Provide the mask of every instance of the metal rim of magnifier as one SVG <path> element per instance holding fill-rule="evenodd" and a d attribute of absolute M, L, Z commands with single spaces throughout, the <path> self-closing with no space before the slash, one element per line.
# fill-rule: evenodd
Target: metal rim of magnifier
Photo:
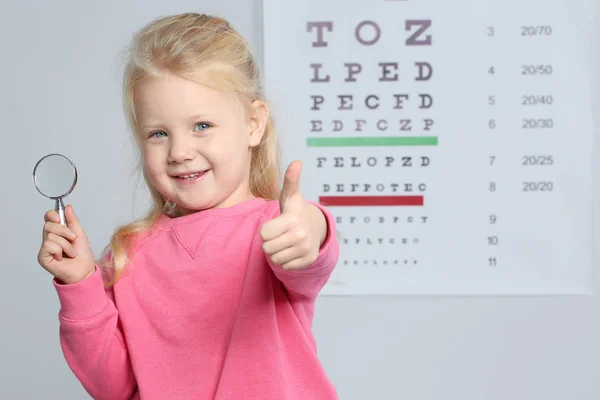
<path fill-rule="evenodd" d="M 51 153 L 41 158 L 36 164 L 33 171 L 33 178 L 35 187 L 37 191 L 45 197 L 52 199 L 59 199 L 68 195 L 73 191 L 77 183 L 78 179 L 78 172 L 76 167 L 72 161 L 64 155 L 57 153 Z M 39 189 L 36 177 L 36 172 L 39 165 L 42 161 L 51 156 L 58 156 L 62 157 L 68 161 L 73 168 L 75 174 L 72 186 L 70 188 L 67 192 L 59 196 L 54 197 L 48 196 Z"/>

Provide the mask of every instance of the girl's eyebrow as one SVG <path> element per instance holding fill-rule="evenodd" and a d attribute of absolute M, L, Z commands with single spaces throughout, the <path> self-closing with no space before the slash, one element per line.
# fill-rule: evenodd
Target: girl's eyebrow
<path fill-rule="evenodd" d="M 152 129 L 163 128 L 162 124 L 158 123 L 147 123 L 139 126 L 141 127 L 139 128 L 146 129 Z"/>
<path fill-rule="evenodd" d="M 204 114 L 197 114 L 191 117 L 192 120 L 205 119 L 209 118 L 208 115 Z"/>
<path fill-rule="evenodd" d="M 157 121 L 152 121 L 148 122 L 143 123 L 145 124 L 140 125 L 140 128 L 145 129 L 150 129 L 161 128 L 165 125 L 161 122 Z M 192 122 L 197 122 L 197 120 L 208 119 L 210 118 L 205 114 L 196 114 L 188 118 Z"/>

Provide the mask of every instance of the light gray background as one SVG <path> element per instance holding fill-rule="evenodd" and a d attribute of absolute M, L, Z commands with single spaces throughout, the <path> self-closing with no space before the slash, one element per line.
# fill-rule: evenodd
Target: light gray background
<path fill-rule="evenodd" d="M 106 244 L 115 226 L 126 222 L 143 211 L 146 204 L 146 192 L 136 189 L 131 146 L 125 130 L 120 101 L 120 61 L 118 55 L 134 30 L 156 16 L 187 11 L 215 13 L 227 17 L 252 44 L 261 60 L 261 6 L 259 0 L 80 1 L 4 0 L 0 3 L 0 127 L 3 131 L 0 163 L 4 228 L 0 234 L 0 255 L 4 272 L 0 292 L 0 399 L 88 399 L 65 363 L 58 343 L 57 298 L 49 275 L 36 263 L 44 213 L 53 203 L 37 194 L 32 184 L 31 171 L 37 159 L 50 152 L 60 151 L 72 158 L 80 170 L 80 182 L 68 201 L 75 207 L 97 253 Z M 494 400 L 595 400 L 600 398 L 600 296 L 582 297 L 428 298 L 321 298 L 314 326 L 322 359 L 343 400 L 397 399 Z M 600 83 L 595 79 L 592 86 L 600 93 Z M 596 53 L 594 71 L 598 70 L 600 59 Z M 600 221 L 597 211 L 594 218 L 595 227 Z M 595 115 L 600 113 L 596 96 Z"/>

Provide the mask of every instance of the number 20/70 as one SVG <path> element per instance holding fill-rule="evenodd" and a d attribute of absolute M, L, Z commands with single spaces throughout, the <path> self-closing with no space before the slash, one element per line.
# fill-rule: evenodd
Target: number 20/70
<path fill-rule="evenodd" d="M 528 26 L 521 26 L 520 28 L 521 36 L 550 36 L 553 34 L 553 30 L 552 26 L 548 25 L 530 25 Z M 494 26 L 488 26 L 487 31 L 488 36 L 494 36 L 496 33 Z"/>

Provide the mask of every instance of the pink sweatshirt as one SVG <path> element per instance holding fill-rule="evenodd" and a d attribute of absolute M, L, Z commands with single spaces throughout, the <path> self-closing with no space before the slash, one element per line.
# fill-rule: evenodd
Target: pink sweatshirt
<path fill-rule="evenodd" d="M 328 224 L 328 235 L 314 264 L 303 270 L 287 271 L 267 261 L 259 232 L 261 224 L 279 214 L 279 202 L 254 199 L 229 208 L 213 209 L 173 219 L 163 216 L 155 228 L 138 240 L 130 269 L 111 290 L 103 288 L 103 276 L 97 266 L 93 275 L 75 284 L 63 285 L 53 280 L 60 302 L 60 340 L 67 363 L 93 399 L 193 400 L 331 400 L 339 398 L 317 357 L 315 340 L 311 331 L 316 297 L 328 279 L 337 261 L 339 249 L 332 215 L 320 205 Z"/>

